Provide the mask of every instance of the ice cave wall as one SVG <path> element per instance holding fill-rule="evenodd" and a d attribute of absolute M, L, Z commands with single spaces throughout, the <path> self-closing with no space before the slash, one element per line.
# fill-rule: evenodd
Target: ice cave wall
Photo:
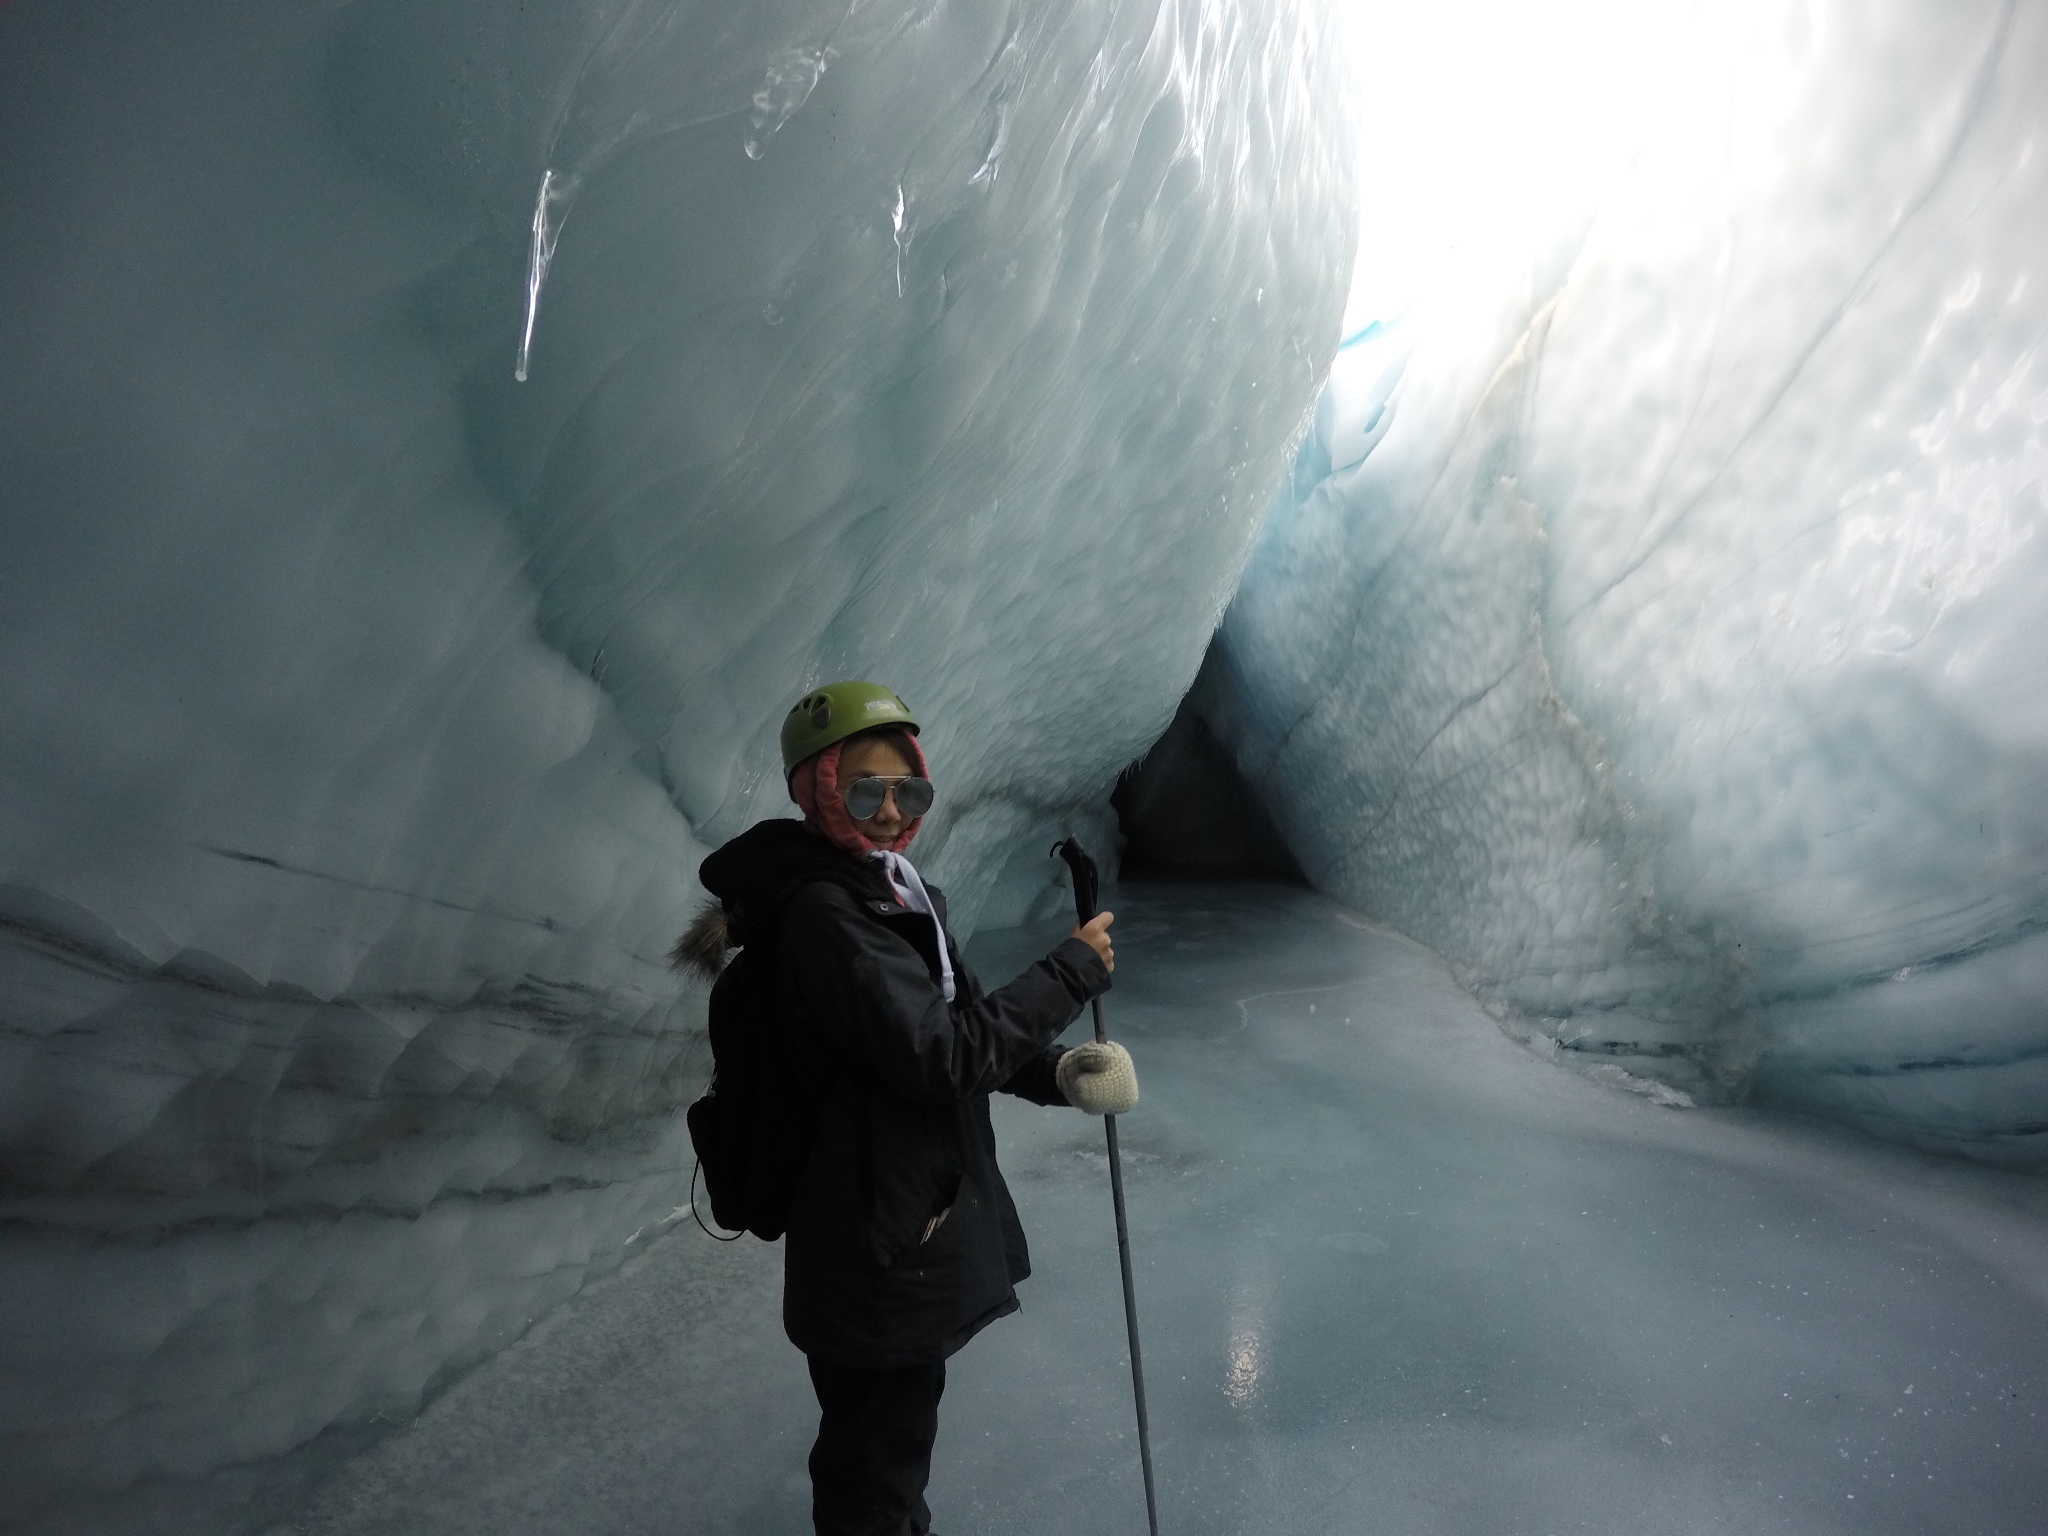
<path fill-rule="evenodd" d="M 1892 1136 L 2033 1166 L 2048 1158 L 2048 446 L 2048 286 L 2038 269 L 2048 239 L 2048 15 L 2009 3 L 1811 5 L 1758 6 L 1707 82 L 1645 130 L 1639 162 L 1559 253 L 1482 272 L 1350 342 L 1188 706 L 1227 744 L 1311 879 L 1436 946 L 1537 1039 L 1694 1092 L 1818 1109 Z"/>
<path fill-rule="evenodd" d="M 1197 666 L 1333 351 L 1354 235 L 1343 70 L 1327 15 L 1311 0 L 903 0 L 146 6 L 20 0 L 0 12 L 0 765 L 0 1481 L 6 1513 L 66 1528 L 216 1529 L 262 1509 L 672 1219 L 685 1170 L 676 1110 L 701 1077 L 700 1006 L 661 967 L 703 850 L 782 805 L 773 732 L 795 690 L 843 673 L 884 675 L 920 709 L 945 795 L 921 848 L 964 919 L 1017 917 L 1043 886 L 1050 832 L 1100 808 L 1116 770 L 1161 732 Z M 535 287 L 526 383 L 512 378 Z"/>

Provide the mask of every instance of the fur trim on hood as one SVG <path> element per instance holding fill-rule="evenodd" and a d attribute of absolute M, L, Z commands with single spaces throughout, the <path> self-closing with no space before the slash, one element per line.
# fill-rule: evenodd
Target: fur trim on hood
<path fill-rule="evenodd" d="M 673 968 L 712 981 L 723 971 L 733 952 L 757 938 L 770 937 L 783 900 L 800 885 L 825 877 L 852 885 L 871 898 L 883 898 L 891 894 L 881 873 L 844 853 L 805 823 L 778 817 L 758 824 L 728 841 L 699 864 L 699 880 L 711 898 L 701 906 L 668 954 Z"/>
<path fill-rule="evenodd" d="M 700 907 L 688 926 L 675 942 L 669 956 L 671 967 L 678 971 L 694 974 L 708 983 L 716 980 L 726 964 L 729 953 L 736 947 L 730 939 L 727 917 L 723 903 L 713 897 Z"/>

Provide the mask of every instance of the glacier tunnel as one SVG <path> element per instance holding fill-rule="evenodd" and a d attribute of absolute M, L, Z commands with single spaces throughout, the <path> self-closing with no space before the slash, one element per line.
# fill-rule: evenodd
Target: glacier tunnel
<path fill-rule="evenodd" d="M 776 731 L 806 689 L 872 675 L 915 705 L 938 793 L 917 848 L 977 972 L 994 985 L 1064 938 L 1073 914 L 1053 840 L 1076 834 L 1105 861 L 1120 962 L 1106 1008 L 1146 1083 L 1121 1132 L 1163 1532 L 2042 1532 L 2048 1500 L 2048 279 L 2048 7 L 2011 0 L 559 0 L 0 1 L 0 1337 L 0 1528 L 42 1533 L 806 1532 L 811 1389 L 781 1326 L 779 1249 L 698 1231 L 685 1112 L 710 1076 L 706 987 L 669 967 L 706 855 L 791 806 Z M 1103 1138 L 1086 1117 L 999 1099 L 993 1123 L 1034 1256 L 1021 1311 L 955 1356 L 929 1489 L 936 1530 L 1087 1535 L 1145 1529 Z"/>

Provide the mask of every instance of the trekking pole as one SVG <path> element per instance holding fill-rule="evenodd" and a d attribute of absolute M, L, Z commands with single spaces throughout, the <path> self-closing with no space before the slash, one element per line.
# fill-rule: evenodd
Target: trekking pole
<path fill-rule="evenodd" d="M 1159 1536 L 1149 1428 L 1116 1118 L 1110 1115 L 1104 1117 L 1130 1355 L 1141 1462 L 1150 1536 Z M 1095 917 L 1098 885 L 1097 867 L 1078 839 L 1070 836 L 1052 849 L 1068 864 L 1072 878 L 1078 922 L 1084 926 Z M 1102 998 L 1092 999 L 1094 1035 L 1096 1042 L 1107 1042 Z"/>

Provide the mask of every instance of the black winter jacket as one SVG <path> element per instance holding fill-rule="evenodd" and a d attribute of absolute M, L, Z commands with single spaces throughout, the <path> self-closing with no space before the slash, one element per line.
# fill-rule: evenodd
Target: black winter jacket
<path fill-rule="evenodd" d="M 940 921 L 898 903 L 879 869 L 844 853 L 799 823 L 784 820 L 751 828 L 705 861 L 701 878 L 739 920 L 739 937 L 758 944 L 771 911 L 783 1060 L 818 1096 L 810 1149 L 790 1213 L 785 1253 L 784 1330 L 800 1350 L 822 1361 L 864 1369 L 942 1361 L 988 1323 L 1017 1309 L 1014 1285 L 1030 1272 L 1024 1233 L 997 1164 L 987 1095 L 1002 1090 L 1042 1104 L 1064 1104 L 1053 1077 L 1062 1049 L 1051 1043 L 1111 978 L 1087 944 L 1070 938 L 1001 989 L 985 993 L 944 930 L 944 895 L 927 885 Z M 957 994 L 949 1006 L 941 993 L 938 947 L 948 945 Z"/>

